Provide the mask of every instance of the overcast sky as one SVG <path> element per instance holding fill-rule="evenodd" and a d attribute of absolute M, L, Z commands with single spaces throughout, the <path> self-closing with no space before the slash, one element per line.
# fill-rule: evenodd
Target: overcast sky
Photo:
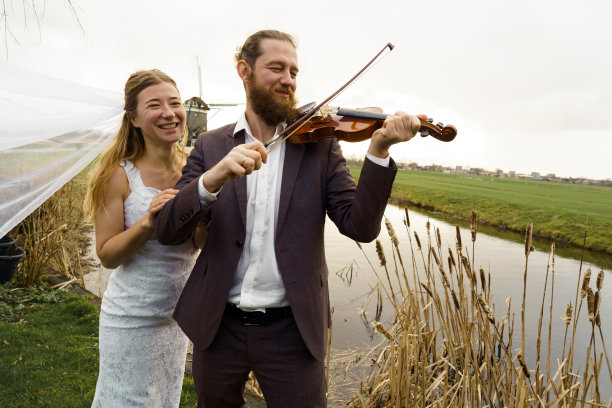
<path fill-rule="evenodd" d="M 397 47 L 332 104 L 349 108 L 380 106 L 387 114 L 400 110 L 411 113 L 424 113 L 438 121 L 455 125 L 459 134 L 451 144 L 420 137 L 391 150 L 393 158 L 425 164 L 457 165 L 577 177 L 612 178 L 612 1 L 517 0 L 507 1 L 360 1 L 241 1 L 75 0 L 83 33 L 63 0 L 38 1 L 44 14 L 39 30 L 30 13 L 26 30 L 20 0 L 14 1 L 8 23 L 19 43 L 9 40 L 8 62 L 56 77 L 121 93 L 129 73 L 142 68 L 160 68 L 177 80 L 183 99 L 199 95 L 196 55 L 202 67 L 203 99 L 210 103 L 244 103 L 244 91 L 234 69 L 233 53 L 246 37 L 259 29 L 272 28 L 292 33 L 297 39 L 300 69 L 297 94 L 300 103 L 323 100 L 349 78 L 389 41 Z M 236 120 L 244 107 L 225 109 L 211 119 L 210 129 Z M 367 144 L 342 144 L 346 156 L 366 154 Z M 4 44 L 0 46 L 6 60 Z"/>

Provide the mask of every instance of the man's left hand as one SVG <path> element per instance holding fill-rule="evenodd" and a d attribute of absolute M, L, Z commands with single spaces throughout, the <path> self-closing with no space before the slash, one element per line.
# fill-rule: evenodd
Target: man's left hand
<path fill-rule="evenodd" d="M 373 133 L 368 151 L 368 153 L 375 157 L 386 158 L 389 154 L 389 148 L 394 144 L 407 141 L 413 138 L 420 129 L 421 125 L 420 119 L 426 120 L 427 116 L 422 114 L 418 115 L 411 115 L 398 111 L 393 115 L 389 115 L 384 122 L 382 127 Z"/>

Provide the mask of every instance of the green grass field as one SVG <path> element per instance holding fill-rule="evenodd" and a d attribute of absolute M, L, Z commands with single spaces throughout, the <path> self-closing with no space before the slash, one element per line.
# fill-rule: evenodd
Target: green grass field
<path fill-rule="evenodd" d="M 535 236 L 579 246 L 583 243 L 585 230 L 588 226 L 586 245 L 588 249 L 612 254 L 612 188 L 608 187 L 480 176 L 463 174 L 452 174 L 405 170 L 399 170 L 394 185 L 391 197 L 392 202 L 402 205 L 413 205 L 466 219 L 470 219 L 472 209 L 477 210 L 479 222 L 518 232 L 524 232 L 527 222 L 533 222 Z M 351 172 L 356 179 L 361 169 L 356 166 L 351 166 Z"/>

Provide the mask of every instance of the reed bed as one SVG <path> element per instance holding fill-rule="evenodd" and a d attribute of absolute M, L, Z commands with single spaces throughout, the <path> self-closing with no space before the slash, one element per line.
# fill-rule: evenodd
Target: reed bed
<path fill-rule="evenodd" d="M 24 248 L 24 255 L 19 264 L 13 280 L 19 287 L 26 287 L 40 283 L 43 276 L 48 273 L 53 272 L 68 277 L 70 282 L 77 282 L 83 286 L 83 268 L 82 259 L 88 246 L 87 233 L 91 231 L 92 227 L 86 223 L 86 219 L 82 206 L 86 189 L 86 169 L 60 189 L 12 230 L 7 234 L 13 237 L 18 245 Z"/>
<path fill-rule="evenodd" d="M 475 244 L 477 239 L 477 212 L 472 212 L 471 242 L 463 243 L 458 226 L 454 248 L 442 248 L 439 230 L 427 223 L 427 237 L 420 237 L 415 231 L 411 232 L 407 209 L 404 222 L 409 238 L 410 259 L 405 260 L 400 253 L 400 245 L 392 225 L 386 222 L 393 252 L 387 256 L 378 240 L 376 246 L 380 267 L 373 267 L 379 281 L 376 291 L 384 293 L 394 312 L 394 319 L 387 327 L 379 321 L 382 304 L 377 306 L 373 328 L 381 335 L 382 341 L 362 360 L 371 362 L 369 373 L 362 380 L 357 394 L 348 403 L 349 407 L 595 407 L 612 406 L 612 400 L 603 402 L 600 391 L 600 376 L 608 376 L 612 382 L 612 372 L 602 331 L 599 311 L 604 272 L 598 274 L 594 289 L 590 285 L 590 270 L 582 276 L 582 265 L 579 274 L 575 299 L 569 301 L 564 316 L 553 316 L 554 288 L 554 243 L 547 271 L 539 318 L 535 359 L 525 360 L 527 345 L 525 340 L 525 296 L 527 285 L 529 255 L 532 250 L 532 224 L 527 225 L 525 237 L 525 263 L 520 328 L 520 344 L 513 344 L 515 326 L 511 299 L 500 309 L 496 308 L 491 290 L 490 275 L 474 267 Z M 592 330 L 585 361 L 578 364 L 575 360 L 574 340 L 579 319 L 588 319 Z M 551 355 L 552 324 L 565 325 L 565 336 L 561 355 Z M 548 343 L 547 354 L 540 351 L 543 342 Z"/>

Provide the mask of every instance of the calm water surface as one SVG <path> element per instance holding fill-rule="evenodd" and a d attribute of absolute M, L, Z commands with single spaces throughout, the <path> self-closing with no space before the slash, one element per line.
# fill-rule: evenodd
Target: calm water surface
<path fill-rule="evenodd" d="M 367 295 L 378 282 L 377 278 L 366 258 L 353 241 L 339 234 L 334 224 L 327 219 L 326 230 L 326 253 L 329 270 L 330 299 L 333 312 L 332 353 L 341 355 L 351 351 L 356 355 L 363 354 L 382 340 L 380 335 L 372 334 L 371 327 L 364 321 L 361 312 L 365 305 Z M 506 312 L 506 299 L 510 297 L 515 327 L 514 347 L 520 347 L 521 310 L 525 264 L 524 245 L 520 236 L 509 234 L 506 239 L 484 233 L 479 231 L 475 245 L 475 268 L 482 268 L 491 278 L 492 303 L 496 306 L 496 317 L 499 321 Z M 530 369 L 535 369 L 537 329 L 550 255 L 550 245 L 535 243 L 536 251 L 529 255 L 526 300 L 526 360 Z M 552 315 L 552 339 L 551 372 L 562 352 L 565 326 L 560 317 L 564 314 L 567 302 L 574 304 L 580 269 L 580 260 L 562 257 L 557 250 L 554 262 L 554 303 Z M 612 261 L 604 256 L 596 256 L 587 262 L 583 262 L 581 277 L 589 267 L 592 271 L 591 286 L 594 290 L 597 273 L 603 269 L 605 273 L 600 309 L 602 324 L 603 339 L 612 339 L 611 303 L 612 299 L 612 269 L 608 266 Z M 448 253 L 447 246 L 455 251 L 456 232 L 455 228 L 456 222 L 432 218 L 427 214 L 409 210 L 411 235 L 415 230 L 426 250 L 427 246 L 426 222 L 430 220 L 433 243 L 435 227 L 440 229 L 444 254 Z M 389 205 L 385 214 L 393 225 L 400 242 L 400 250 L 405 264 L 410 263 L 411 253 L 407 230 L 403 222 L 405 210 Z M 578 354 L 573 367 L 584 369 L 584 356 L 590 340 L 591 328 L 585 303 L 582 308 L 575 346 Z M 541 362 L 545 364 L 550 298 L 552 275 L 549 268 L 548 283 L 544 308 L 545 316 L 542 332 Z M 604 357 L 601 369 L 600 383 L 603 400 L 612 398 L 612 389 Z M 384 223 L 379 238 L 383 244 L 390 273 L 394 270 L 390 241 Z M 383 277 L 385 272 L 379 265 L 374 243 L 362 244 L 370 261 Z M 461 228 L 463 246 L 469 248 L 471 258 L 471 234 L 468 226 Z M 374 318 L 376 301 L 374 296 L 366 309 L 366 317 L 370 320 Z M 392 320 L 391 307 L 387 305 L 383 312 L 381 320 L 388 323 Z M 603 352 L 597 330 L 597 353 Z M 419 269 L 423 271 L 419 253 Z M 408 275 L 411 281 L 412 271 L 408 270 Z M 612 349 L 611 341 L 607 348 Z"/>

